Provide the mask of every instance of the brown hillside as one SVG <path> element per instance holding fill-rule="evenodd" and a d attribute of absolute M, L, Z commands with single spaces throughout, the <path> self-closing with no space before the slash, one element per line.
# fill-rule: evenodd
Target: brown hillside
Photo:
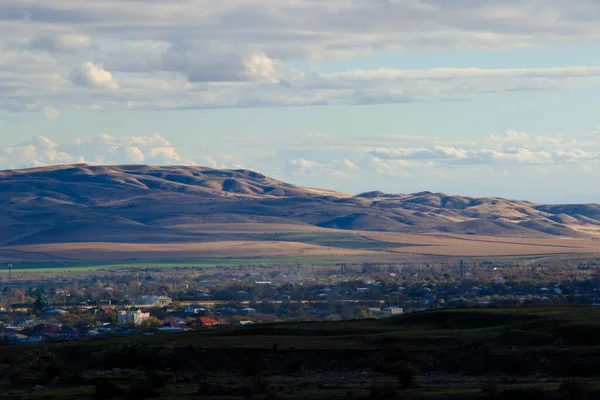
<path fill-rule="evenodd" d="M 77 242 L 195 242 L 209 240 L 197 227 L 206 224 L 252 223 L 306 225 L 337 229 L 418 233 L 439 233 L 500 236 L 550 237 L 555 236 L 589 237 L 600 235 L 600 205 L 540 205 L 529 202 L 496 198 L 474 198 L 427 192 L 412 194 L 387 194 L 375 191 L 356 196 L 332 191 L 305 188 L 285 183 L 248 170 L 220 170 L 202 167 L 100 166 L 73 165 L 21 170 L 0 171 L 0 245 L 17 245 Z"/>

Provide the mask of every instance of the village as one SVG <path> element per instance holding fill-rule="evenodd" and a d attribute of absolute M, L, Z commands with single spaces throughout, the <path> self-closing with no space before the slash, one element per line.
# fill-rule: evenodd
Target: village
<path fill-rule="evenodd" d="M 237 329 L 256 324 L 302 321 L 335 321 L 357 319 L 383 318 L 406 313 L 453 307 L 552 306 L 569 304 L 587 306 L 600 306 L 600 278 L 592 264 L 541 264 L 531 265 L 461 262 L 432 265 L 363 265 L 307 266 L 298 265 L 224 266 L 212 268 L 151 269 L 130 271 L 107 271 L 82 275 L 32 276 L 18 276 L 3 287 L 0 320 L 0 340 L 12 343 L 34 343 L 95 338 L 114 335 L 157 334 L 203 329 Z"/>

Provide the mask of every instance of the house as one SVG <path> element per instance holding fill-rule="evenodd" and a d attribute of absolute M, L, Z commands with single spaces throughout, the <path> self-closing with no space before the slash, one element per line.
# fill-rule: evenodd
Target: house
<path fill-rule="evenodd" d="M 221 309 L 221 313 L 226 314 L 235 314 L 239 311 L 235 308 L 231 307 L 224 307 Z"/>
<path fill-rule="evenodd" d="M 255 314 L 257 310 L 249 307 L 241 310 L 242 315 L 248 315 Z"/>
<path fill-rule="evenodd" d="M 138 325 L 142 324 L 144 321 L 150 318 L 150 313 L 144 312 L 137 308 L 133 307 L 126 311 L 119 311 L 117 314 L 117 320 L 118 324 L 123 325 L 130 325 L 128 324 Z"/>
<path fill-rule="evenodd" d="M 403 308 L 397 307 L 393 307 L 387 307 L 382 309 L 383 312 L 390 315 L 398 315 L 403 313 Z"/>
<path fill-rule="evenodd" d="M 208 327 L 215 326 L 220 324 L 220 321 L 211 318 L 205 317 L 203 317 L 193 321 L 194 324 L 201 325 L 204 327 Z"/>
<path fill-rule="evenodd" d="M 201 307 L 187 306 L 184 309 L 184 313 L 189 314 L 202 314 L 210 311 L 210 309 Z"/>
<path fill-rule="evenodd" d="M 250 326 L 255 324 L 255 322 L 251 321 L 238 321 L 234 323 L 234 326 Z"/>
<path fill-rule="evenodd" d="M 171 298 L 166 296 L 148 295 L 139 297 L 136 304 L 139 306 L 156 307 L 165 307 L 173 302 Z"/>
<path fill-rule="evenodd" d="M 64 315 L 69 313 L 70 312 L 65 310 L 59 309 L 52 309 L 44 311 L 44 314 L 48 316 L 53 316 Z"/>

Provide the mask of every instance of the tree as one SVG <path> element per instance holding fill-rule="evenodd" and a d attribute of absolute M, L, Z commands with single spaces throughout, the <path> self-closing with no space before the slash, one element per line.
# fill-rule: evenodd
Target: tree
<path fill-rule="evenodd" d="M 154 317 L 150 317 L 142 322 L 140 326 L 144 328 L 150 328 L 159 327 L 163 324 L 162 323 L 158 318 Z"/>

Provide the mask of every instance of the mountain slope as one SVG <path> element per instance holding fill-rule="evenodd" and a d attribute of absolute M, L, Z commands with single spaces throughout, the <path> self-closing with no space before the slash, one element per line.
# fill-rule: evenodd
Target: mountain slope
<path fill-rule="evenodd" d="M 440 232 L 484 235 L 541 237 L 554 235 L 584 237 L 600 235 L 600 205 L 542 205 L 529 202 L 494 198 L 474 198 L 427 192 L 397 195 L 371 192 L 356 196 L 332 191 L 303 188 L 272 179 L 259 173 L 245 170 L 222 170 L 199 167 L 102 166 L 73 165 L 21 170 L 0 171 L 0 245 L 95 241 L 138 242 L 194 241 L 211 239 L 194 232 L 193 226 L 210 223 L 307 224 L 326 228 L 423 233 Z"/>

